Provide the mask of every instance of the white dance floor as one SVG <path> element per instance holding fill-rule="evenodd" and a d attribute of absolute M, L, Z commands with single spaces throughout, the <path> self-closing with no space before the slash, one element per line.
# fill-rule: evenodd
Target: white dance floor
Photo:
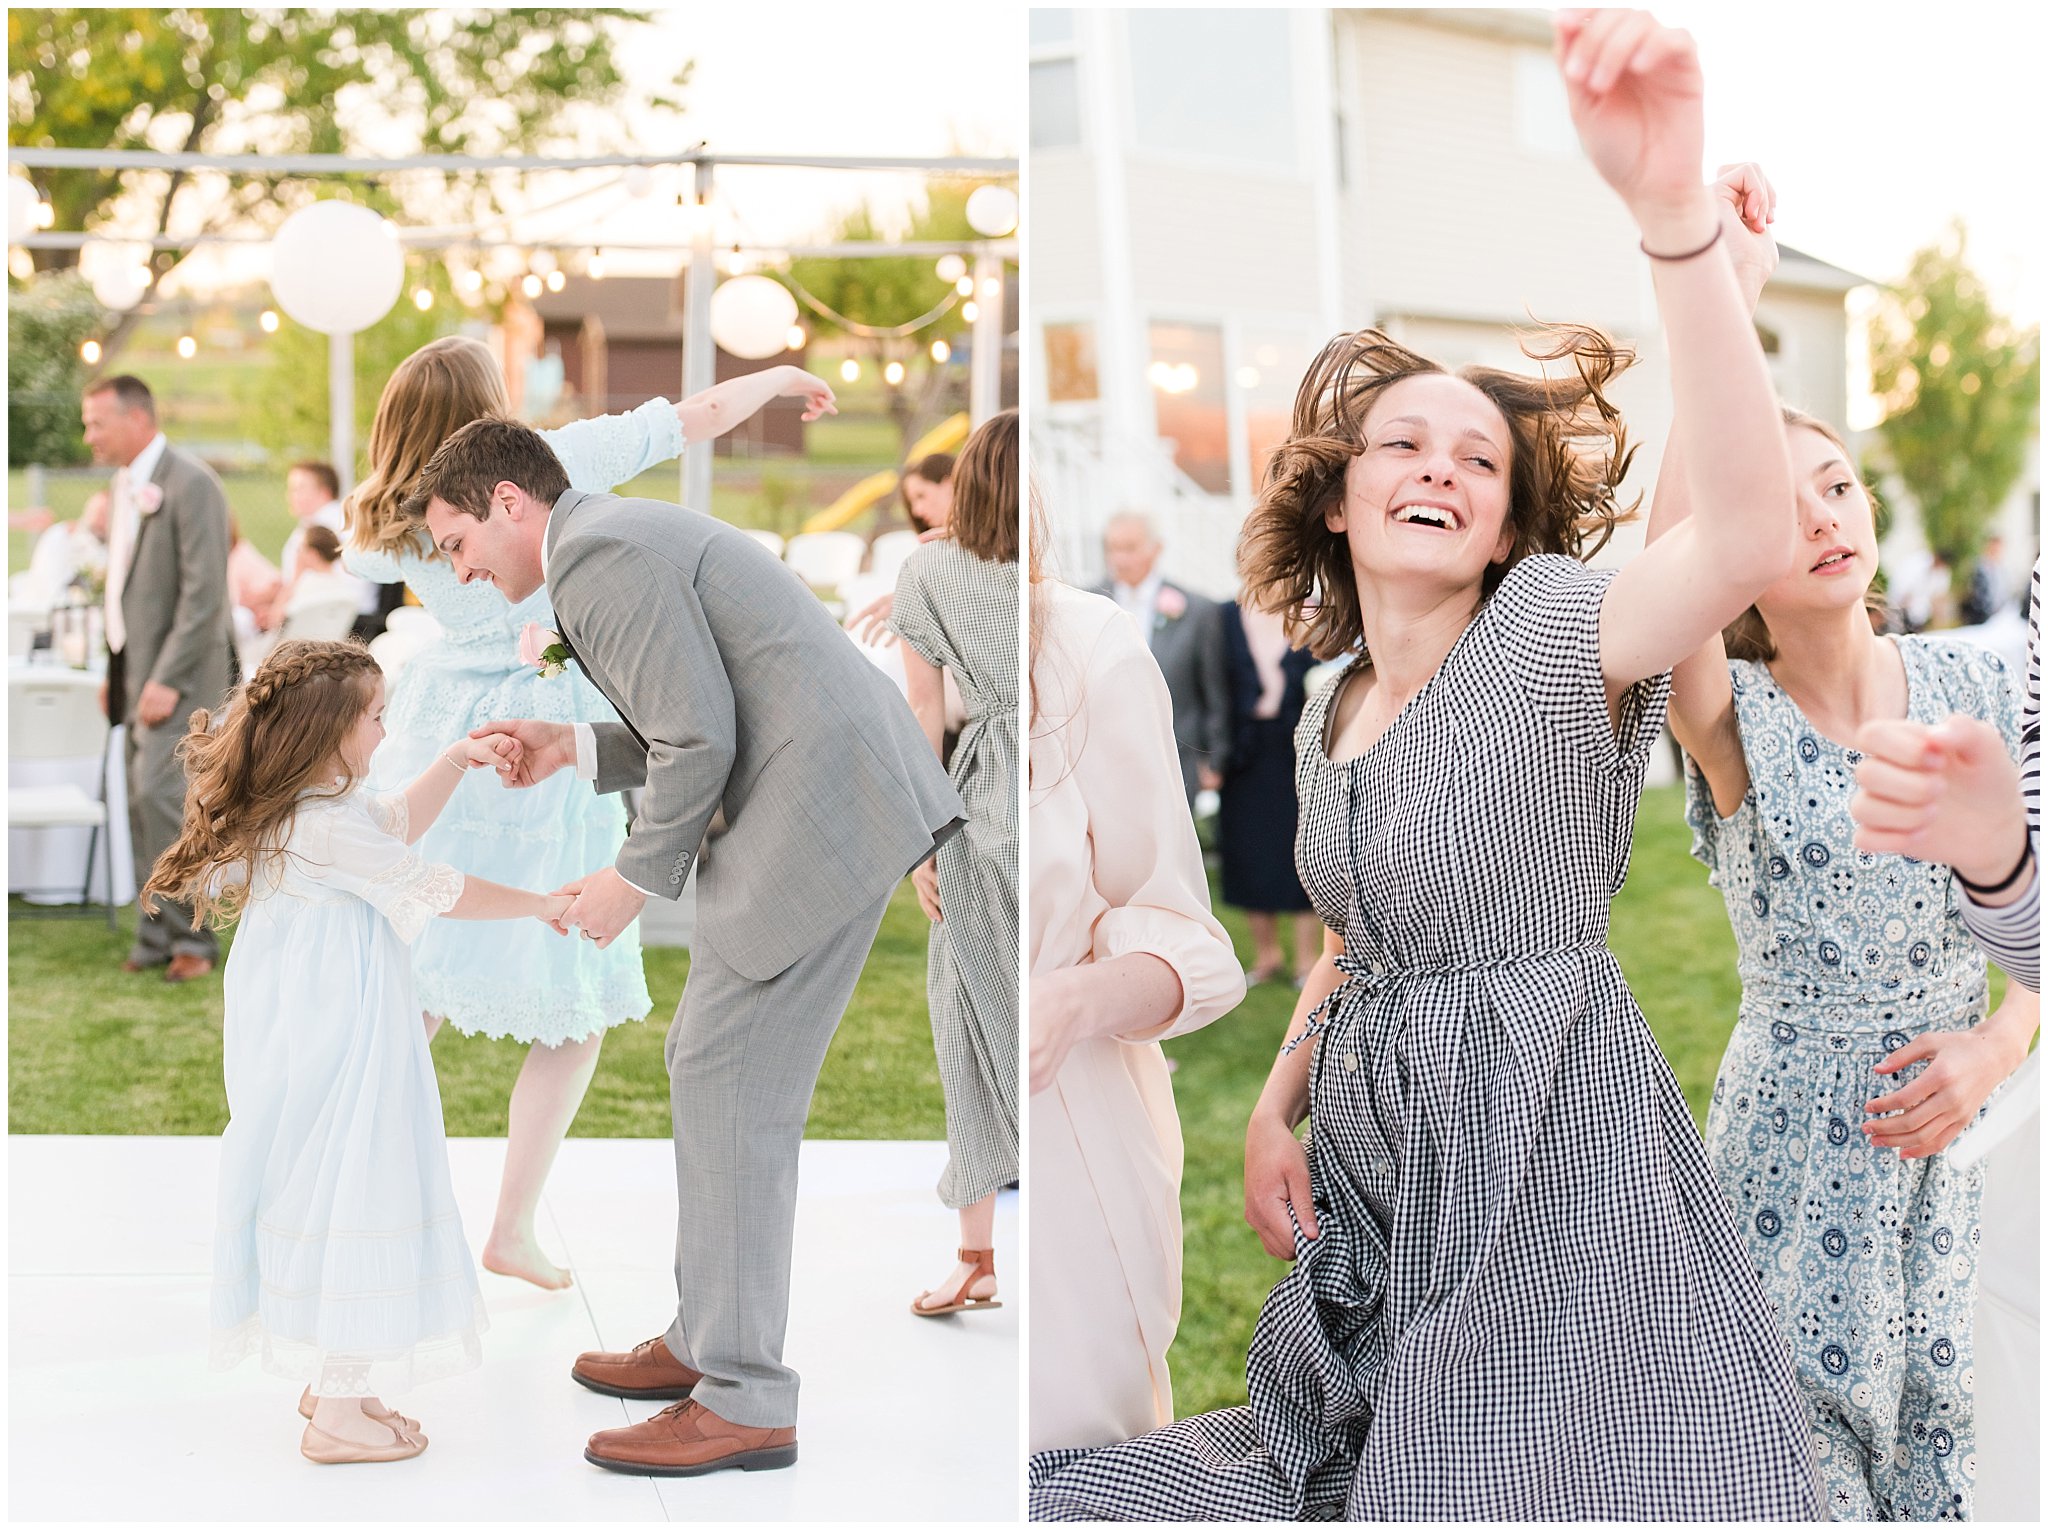
<path fill-rule="evenodd" d="M 661 1404 L 633 1405 L 584 1390 L 567 1373 L 584 1348 L 624 1349 L 664 1329 L 673 1311 L 673 1161 L 666 1140 L 572 1140 L 564 1146 L 542 1209 L 542 1244 L 575 1271 L 574 1288 L 554 1294 L 483 1272 L 490 1322 L 482 1368 L 388 1401 L 421 1420 L 432 1445 L 412 1462 L 318 1467 L 298 1456 L 297 1388 L 247 1363 L 232 1372 L 206 1370 L 209 1271 L 218 1141 L 212 1138 L 10 1137 L 9 1508 L 13 1520 L 998 1520 L 1018 1517 L 1020 1478 L 1016 1195 L 1000 1198 L 996 1238 L 1009 1305 L 996 1312 L 922 1321 L 906 1310 L 915 1294 L 945 1274 L 958 1225 L 932 1193 L 945 1153 L 940 1143 L 809 1142 L 804 1145 L 787 1359 L 803 1376 L 799 1463 L 789 1470 L 666 1480 L 615 1475 L 581 1459 L 587 1435 L 648 1416 Z M 474 1251 L 489 1227 L 504 1145 L 497 1139 L 450 1141 L 454 1183 Z"/>

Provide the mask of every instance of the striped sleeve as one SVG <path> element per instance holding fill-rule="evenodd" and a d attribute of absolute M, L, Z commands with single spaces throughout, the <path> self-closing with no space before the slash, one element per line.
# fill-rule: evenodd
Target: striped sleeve
<path fill-rule="evenodd" d="M 1978 904 L 1965 893 L 1960 910 L 1964 923 L 1982 948 L 2013 980 L 2034 991 L 2039 992 L 2040 942 L 2039 786 L 2040 723 L 2039 624 L 2040 565 L 2037 560 L 2033 573 L 2029 605 L 2029 652 L 2022 718 L 2020 777 L 2036 862 L 2032 883 L 2024 896 L 2002 907 L 1988 908 Z"/>

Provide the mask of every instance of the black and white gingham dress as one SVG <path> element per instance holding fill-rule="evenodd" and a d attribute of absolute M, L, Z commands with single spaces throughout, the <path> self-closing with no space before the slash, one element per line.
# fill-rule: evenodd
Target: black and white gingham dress
<path fill-rule="evenodd" d="M 930 663 L 953 673 L 968 714 L 949 767 L 966 809 L 966 827 L 941 846 L 936 858 L 942 919 L 930 928 L 927 997 L 945 1105 L 949 1158 L 937 1189 L 945 1206 L 971 1206 L 1017 1178 L 1019 1154 L 1019 1061 L 1018 990 L 1019 571 L 1016 563 L 985 560 L 944 539 L 914 551 L 900 573 L 890 625 Z"/>
<path fill-rule="evenodd" d="M 1561 557 L 1527 558 L 1504 581 L 1425 688 L 1362 758 L 1333 765 L 1323 745 L 1334 684 L 1312 701 L 1298 732 L 1301 876 L 1324 920 L 1344 934 L 1346 978 L 1314 1024 L 1310 1157 L 1319 1229 L 1266 1302 L 1247 1359 L 1249 1406 L 1203 1415 L 1101 1451 L 1045 1453 L 1031 1463 L 1033 1519 L 1817 1519 L 1825 1517 L 1794 1373 L 1675 1082 L 1605 945 L 1611 899 L 1624 880 L 1638 795 L 1669 692 L 1663 677 L 1630 691 L 1618 740 L 1608 720 L 1598 649 L 1599 610 L 1609 577 Z"/>

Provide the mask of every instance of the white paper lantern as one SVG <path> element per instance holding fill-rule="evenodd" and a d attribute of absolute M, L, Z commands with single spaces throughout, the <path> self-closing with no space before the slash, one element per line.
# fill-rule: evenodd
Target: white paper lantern
<path fill-rule="evenodd" d="M 350 203 L 329 199 L 294 212 L 273 238 L 271 286 L 280 307 L 299 323 L 328 335 L 352 334 L 370 326 L 389 312 L 401 293 L 405 260 L 391 225 L 372 210 Z"/>
<path fill-rule="evenodd" d="M 151 277 L 148 265 L 151 249 L 147 244 L 93 241 L 84 245 L 80 252 L 79 267 L 99 302 L 109 310 L 122 311 L 135 307 L 148 288 Z"/>
<path fill-rule="evenodd" d="M 978 232 L 991 239 L 1013 232 L 1018 222 L 1018 197 L 1012 189 L 997 185 L 983 185 L 970 194 L 965 209 L 968 222 Z"/>
<path fill-rule="evenodd" d="M 725 280 L 713 293 L 710 308 L 710 330 L 718 345 L 734 356 L 749 360 L 763 359 L 783 351 L 798 314 L 793 296 L 780 284 L 762 275 L 746 275 Z"/>
<path fill-rule="evenodd" d="M 18 243 L 32 231 L 38 198 L 33 186 L 25 178 L 9 176 L 8 186 L 8 241 L 10 245 Z"/>

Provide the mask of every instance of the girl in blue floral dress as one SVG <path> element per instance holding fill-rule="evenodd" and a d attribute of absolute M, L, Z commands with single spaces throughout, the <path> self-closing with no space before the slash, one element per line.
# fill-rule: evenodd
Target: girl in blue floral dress
<path fill-rule="evenodd" d="M 374 758 L 370 784 L 378 791 L 416 776 L 439 743 L 487 721 L 518 716 L 566 722 L 616 721 L 616 712 L 575 666 L 549 679 L 519 658 L 519 637 L 527 623 L 555 626 L 545 589 L 513 606 L 493 587 L 469 586 L 402 521 L 397 505 L 429 457 L 456 429 L 480 417 L 511 413 L 497 361 L 480 341 L 451 335 L 422 347 L 397 368 L 381 395 L 369 443 L 370 475 L 348 500 L 350 571 L 383 583 L 406 582 L 443 629 L 439 644 L 412 659 L 391 686 L 387 739 Z M 553 1289 L 571 1280 L 540 1248 L 534 1224 L 545 1178 L 594 1072 L 604 1030 L 645 1016 L 650 1006 L 636 927 L 601 949 L 590 941 L 522 938 L 483 925 L 453 926 L 428 929 L 415 948 L 415 983 L 431 1034 L 444 1017 L 465 1034 L 509 1037 L 531 1044 L 509 1107 L 507 1161 L 494 1223 L 481 1255 L 485 1268 Z M 509 791 L 494 779 L 465 781 L 422 844 L 422 854 L 472 875 L 531 886 L 558 887 L 615 857 L 627 831 L 623 804 L 566 772 L 529 790 Z M 603 492 L 679 454 L 687 441 L 709 441 L 785 394 L 803 399 L 808 420 L 833 409 L 830 386 L 795 367 L 777 367 L 722 383 L 675 406 L 658 397 L 625 414 L 582 421 L 545 433 L 575 488 Z"/>
<path fill-rule="evenodd" d="M 1670 723 L 1688 755 L 1687 810 L 1696 856 L 1711 869 L 1735 933 L 1744 996 L 1709 1107 L 1707 1149 L 1796 1365 L 1835 1519 L 1968 1519 L 1974 1470 L 1972 1326 L 1981 1171 L 1951 1166 L 1943 1151 L 2024 1057 L 2038 1006 L 2022 988 L 1988 1019 L 1985 960 L 1962 927 L 1953 873 L 1937 864 L 1857 851 L 1849 808 L 1860 755 L 1846 743 L 1866 720 L 1901 716 L 1931 725 L 1958 711 L 1994 723 L 2017 749 L 2017 698 L 2003 662 L 1985 649 L 1933 637 L 1879 638 L 1863 600 L 1879 564 L 1872 506 L 1839 436 L 1823 422 L 1785 411 L 1798 503 L 1799 557 L 1747 614 L 1675 671 Z M 1667 453 L 1650 534 L 1653 539 L 1684 516 L 1674 455 Z M 1775 258 L 1741 264 L 1752 303 Z"/>

